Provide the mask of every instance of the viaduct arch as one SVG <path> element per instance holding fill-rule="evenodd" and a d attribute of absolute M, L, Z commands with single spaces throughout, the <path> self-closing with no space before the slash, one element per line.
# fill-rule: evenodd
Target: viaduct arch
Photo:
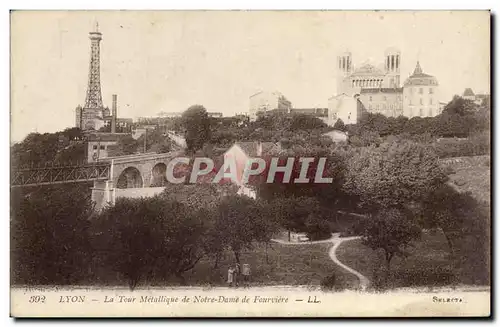
<path fill-rule="evenodd" d="M 110 164 L 110 175 L 109 180 L 102 181 L 96 180 L 92 189 L 92 199 L 96 204 L 95 208 L 99 210 L 103 208 L 108 204 L 113 205 L 118 197 L 129 197 L 134 198 L 141 197 L 152 196 L 161 192 L 166 184 L 166 168 L 170 160 L 182 154 L 182 151 L 173 152 L 158 154 L 154 153 L 133 155 L 114 157 L 110 157 L 100 160 Z"/>

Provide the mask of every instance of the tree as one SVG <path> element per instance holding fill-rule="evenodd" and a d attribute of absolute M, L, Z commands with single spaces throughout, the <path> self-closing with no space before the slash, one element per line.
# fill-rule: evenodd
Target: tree
<path fill-rule="evenodd" d="M 435 134 L 442 137 L 467 137 L 479 127 L 484 121 L 481 120 L 487 117 L 481 117 L 480 109 L 473 101 L 467 100 L 456 95 L 445 107 L 440 115 L 434 118 Z"/>
<path fill-rule="evenodd" d="M 374 114 L 372 113 L 364 112 L 358 124 L 362 131 L 368 130 L 377 132 L 380 136 L 384 136 L 389 135 L 394 132 L 393 127 L 394 121 L 383 115 L 379 113 Z"/>
<path fill-rule="evenodd" d="M 188 150 L 194 152 L 202 148 L 204 144 L 210 140 L 210 120 L 208 114 L 206 110 L 203 106 L 199 105 L 193 105 L 186 110 L 182 115 L 182 124 L 185 130 L 185 137 Z"/>
<path fill-rule="evenodd" d="M 117 156 L 134 154 L 138 152 L 140 145 L 141 144 L 130 135 L 126 135 L 126 136 L 119 138 L 116 145 L 113 146 L 112 150 L 108 151 L 110 152 L 110 156 Z"/>
<path fill-rule="evenodd" d="M 341 119 L 338 119 L 334 125 L 334 129 L 342 131 L 346 131 L 346 127 L 344 123 Z"/>
<path fill-rule="evenodd" d="M 240 264 L 240 255 L 242 250 L 247 249 L 251 249 L 253 241 L 262 242 L 269 242 L 272 234 L 275 230 L 275 225 L 268 220 L 270 218 L 265 213 L 265 206 L 257 201 L 246 196 L 234 195 L 230 195 L 222 200 L 218 206 L 216 219 L 212 233 L 212 238 L 218 238 L 222 243 L 222 247 L 230 249 L 234 254 L 236 262 Z"/>
<path fill-rule="evenodd" d="M 89 281 L 92 253 L 89 237 L 90 217 L 92 212 L 92 208 L 88 184 L 81 184 L 77 186 L 67 185 L 54 187 L 46 186 L 29 189 L 15 190 L 11 193 L 11 225 L 12 273 L 13 283 L 19 283 L 31 285 L 75 285 L 79 283 Z"/>
<path fill-rule="evenodd" d="M 216 269 L 222 253 L 226 247 L 225 240 L 221 238 L 219 232 L 215 227 L 215 223 L 217 219 L 217 209 L 219 204 L 226 195 L 236 194 L 237 188 L 232 184 L 214 185 L 216 184 L 196 184 L 192 185 L 186 184 L 167 184 L 166 189 L 159 195 L 163 198 L 170 201 L 180 201 L 193 210 L 206 209 L 206 216 L 204 220 L 206 222 L 205 226 L 207 230 L 207 235 L 203 244 L 206 255 L 214 259 L 214 266 Z"/>
<path fill-rule="evenodd" d="M 452 115 L 456 115 L 464 117 L 465 116 L 471 115 L 475 112 L 477 108 L 473 101 L 469 100 L 467 100 L 459 96 L 454 96 L 452 100 L 444 107 L 443 112 Z"/>
<path fill-rule="evenodd" d="M 475 221 L 478 225 L 480 220 L 484 220 L 480 207 L 477 201 L 472 197 L 470 193 L 461 193 L 457 191 L 450 185 L 446 185 L 428 194 L 422 203 L 422 209 L 420 221 L 425 228 L 441 228 L 448 242 L 450 252 L 454 253 L 456 241 L 462 238 L 470 229 L 466 222 Z"/>
<path fill-rule="evenodd" d="M 406 211 L 394 208 L 390 208 L 381 210 L 372 217 L 365 219 L 364 224 L 364 228 L 362 232 L 362 242 L 374 250 L 382 249 L 384 253 L 387 274 L 386 279 L 389 273 L 391 260 L 397 255 L 401 256 L 405 256 L 405 251 L 412 241 L 416 240 L 420 237 L 421 231 L 419 227 L 414 223 L 411 212 Z"/>
<path fill-rule="evenodd" d="M 290 242 L 290 232 L 305 232 L 314 238 L 321 238 L 325 236 L 330 236 L 329 226 L 325 225 L 326 219 L 323 210 L 318 200 L 313 197 L 278 197 L 269 202 L 270 214 L 274 218 L 277 223 L 288 231 L 288 239 Z"/>
<path fill-rule="evenodd" d="M 369 211 L 402 205 L 409 206 L 420 201 L 429 193 L 439 188 L 447 181 L 447 177 L 438 162 L 438 158 L 431 146 L 419 144 L 409 141 L 402 140 L 389 143 L 384 143 L 378 147 L 359 148 L 349 159 L 344 190 L 349 194 L 359 196 L 361 201 L 360 205 Z"/>
<path fill-rule="evenodd" d="M 434 134 L 435 133 L 434 128 L 435 130 L 435 118 L 425 117 L 426 118 L 418 117 L 419 116 L 409 119 L 405 126 L 404 132 L 410 134 L 422 135 L 426 133 Z"/>
<path fill-rule="evenodd" d="M 74 128 L 66 128 L 61 134 L 67 137 L 71 141 L 75 141 L 82 140 L 84 135 L 81 129 L 77 127 L 72 127 Z"/>
<path fill-rule="evenodd" d="M 115 206 L 106 208 L 94 222 L 96 232 L 105 231 L 98 241 L 105 253 L 105 261 L 126 277 L 131 291 L 135 288 L 142 278 L 156 278 L 167 279 L 173 275 L 183 281 L 182 273 L 193 268 L 196 264 L 205 254 L 204 249 L 205 224 L 206 212 L 199 210 L 193 210 L 180 202 L 167 200 L 161 197 L 157 196 L 151 198 L 131 199 L 123 198 L 117 200 Z"/>
<path fill-rule="evenodd" d="M 299 130 L 311 130 L 325 128 L 327 125 L 320 119 L 314 116 L 305 114 L 292 114 L 290 118 L 290 122 L 288 130 L 292 131 Z"/>
<path fill-rule="evenodd" d="M 86 160 L 86 156 L 87 148 L 85 143 L 81 142 L 69 146 L 63 149 L 56 154 L 54 161 L 65 164 L 70 163 L 74 164 L 77 163 L 82 162 Z"/>
<path fill-rule="evenodd" d="M 149 130 L 144 134 L 139 137 L 136 142 L 138 146 L 144 148 L 144 142 L 146 139 L 146 152 L 165 153 L 171 151 L 172 145 L 170 138 L 159 130 L 155 129 L 156 130 Z"/>
<path fill-rule="evenodd" d="M 329 147 L 318 145 L 313 145 L 308 142 L 304 142 L 304 145 L 292 144 L 287 148 L 274 151 L 264 158 L 267 162 L 266 167 L 262 174 L 250 179 L 249 183 L 256 186 L 257 192 L 264 199 L 270 201 L 276 198 L 287 197 L 315 197 L 323 204 L 328 203 L 330 204 L 335 203 L 335 199 L 342 190 L 341 186 L 344 182 L 344 177 L 346 169 L 345 160 L 342 150 L 334 147 Z M 289 181 L 283 182 L 284 173 L 280 172 L 276 173 L 272 183 L 267 183 L 267 178 L 269 171 L 271 157 L 278 157 L 278 166 L 285 166 L 289 157 L 294 159 Z M 307 183 L 299 183 L 294 181 L 300 176 L 303 164 L 300 160 L 302 158 L 314 158 L 309 164 L 305 178 L 309 179 Z M 319 165 L 320 159 L 324 159 L 324 164 L 322 177 L 332 178 L 332 183 L 315 183 L 316 175 Z"/>
<path fill-rule="evenodd" d="M 423 228 L 432 229 L 440 229 L 446 238 L 449 246 L 449 252 L 458 273 L 466 266 L 468 271 L 473 270 L 474 274 L 465 278 L 476 284 L 489 282 L 489 264 L 491 220 L 491 209 L 489 204 L 478 201 L 469 192 L 461 193 L 451 185 L 445 185 L 429 195 L 422 204 L 418 222 Z"/>
<path fill-rule="evenodd" d="M 36 133 L 31 133 L 21 142 L 14 145 L 11 149 L 11 153 L 13 165 L 19 166 L 24 165 L 41 164 L 54 161 L 55 156 L 60 148 L 59 139 L 59 135 L 54 133 L 46 133 L 42 134 Z"/>
<path fill-rule="evenodd" d="M 349 144 L 355 147 L 363 147 L 373 145 L 379 145 L 382 143 L 382 139 L 377 131 L 367 130 L 362 130 L 357 134 L 353 135 L 349 134 L 350 135 L 349 140 Z"/>

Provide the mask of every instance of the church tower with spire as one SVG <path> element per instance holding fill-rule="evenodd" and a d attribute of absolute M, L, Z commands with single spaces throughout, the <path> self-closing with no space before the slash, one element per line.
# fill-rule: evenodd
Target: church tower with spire
<path fill-rule="evenodd" d="M 437 79 L 433 76 L 425 73 L 418 60 L 412 74 L 401 84 L 402 53 L 397 47 L 390 47 L 385 50 L 382 63 L 378 65 L 367 62 L 356 67 L 352 63 L 352 52 L 346 51 L 337 57 L 336 66 L 337 76 L 337 93 L 328 99 L 328 124 L 333 125 L 339 118 L 346 124 L 356 124 L 364 112 L 383 115 L 389 117 L 395 117 L 404 116 L 409 118 L 418 117 L 433 117 L 439 115 L 441 110 L 439 99 L 439 85 Z"/>

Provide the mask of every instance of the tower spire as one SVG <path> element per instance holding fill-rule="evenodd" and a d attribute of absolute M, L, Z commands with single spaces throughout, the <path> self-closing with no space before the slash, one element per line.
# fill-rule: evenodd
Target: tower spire
<path fill-rule="evenodd" d="M 92 109 L 97 110 L 103 108 L 100 79 L 100 42 L 102 39 L 102 34 L 98 30 L 98 24 L 96 21 L 95 27 L 95 31 L 89 33 L 89 37 L 91 41 L 91 53 L 89 67 L 89 75 L 88 84 L 85 103 L 85 109 Z"/>
<path fill-rule="evenodd" d="M 418 60 L 413 74 L 422 74 L 423 72 L 423 71 L 420 65 L 419 61 Z"/>

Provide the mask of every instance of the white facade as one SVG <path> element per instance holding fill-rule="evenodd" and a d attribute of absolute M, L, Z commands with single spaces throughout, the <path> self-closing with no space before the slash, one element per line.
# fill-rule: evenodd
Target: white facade
<path fill-rule="evenodd" d="M 409 118 L 418 117 L 434 117 L 441 113 L 439 101 L 439 85 L 436 78 L 434 76 L 423 73 L 423 72 L 418 61 L 417 65 L 413 74 L 405 81 L 403 91 L 403 115 Z"/>
<path fill-rule="evenodd" d="M 330 98 L 328 102 L 328 111 L 329 115 L 328 117 L 329 125 L 333 126 L 339 118 L 345 124 L 356 124 L 359 119 L 359 110 L 357 96 L 350 96 L 346 94 L 341 94 Z"/>
<path fill-rule="evenodd" d="M 438 115 L 441 111 L 437 93 L 438 89 L 437 85 L 428 84 L 426 85 L 414 85 L 406 86 L 403 90 L 403 115 L 409 118 L 417 117 L 433 117 Z"/>
<path fill-rule="evenodd" d="M 255 121 L 258 113 L 270 111 L 275 110 L 281 110 L 288 113 L 292 107 L 291 102 L 286 99 L 280 92 L 270 92 L 262 91 L 250 96 L 249 102 L 249 114 L 250 120 Z"/>
<path fill-rule="evenodd" d="M 384 54 L 384 62 L 379 67 L 367 62 L 357 69 L 353 68 L 351 53 L 347 52 L 338 57 L 337 95 L 329 99 L 329 125 L 333 125 L 339 118 L 346 124 L 356 124 L 364 111 L 389 117 L 405 116 L 409 118 L 416 117 L 433 117 L 441 113 L 441 107 L 439 101 L 439 85 L 435 77 L 424 73 L 418 61 L 412 75 L 407 78 L 402 87 L 400 82 L 401 52 L 395 48 L 388 48 Z M 359 96 L 361 105 L 354 99 Z"/>

